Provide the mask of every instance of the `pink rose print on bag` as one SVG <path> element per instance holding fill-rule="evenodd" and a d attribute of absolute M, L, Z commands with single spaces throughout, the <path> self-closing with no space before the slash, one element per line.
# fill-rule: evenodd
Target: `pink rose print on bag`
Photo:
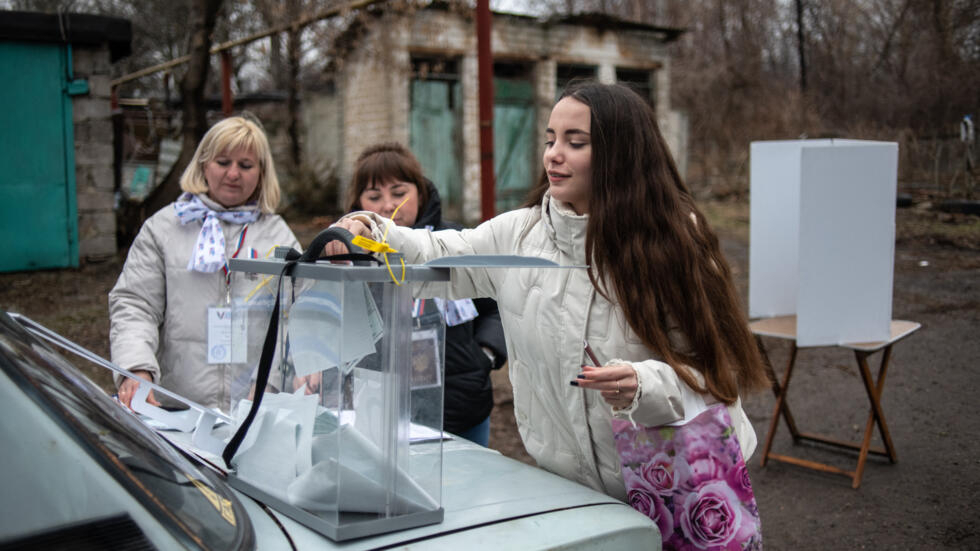
<path fill-rule="evenodd" d="M 761 524 L 747 471 L 727 408 L 721 403 L 709 408 L 687 424 L 680 426 L 642 427 L 623 420 L 613 419 L 613 428 L 630 505 L 656 522 L 662 534 L 663 548 L 688 551 L 717 550 L 762 550 Z"/>
<path fill-rule="evenodd" d="M 637 510 L 654 520 L 663 533 L 666 530 L 673 531 L 674 521 L 673 514 L 669 511 L 664 502 L 658 495 L 641 490 L 636 489 L 629 491 L 627 499 L 630 505 Z"/>
<path fill-rule="evenodd" d="M 665 496 L 669 495 L 684 481 L 688 478 L 688 469 L 682 458 L 677 461 L 661 451 L 648 461 L 641 463 L 638 470 L 637 485 L 646 489 L 650 492 Z"/>

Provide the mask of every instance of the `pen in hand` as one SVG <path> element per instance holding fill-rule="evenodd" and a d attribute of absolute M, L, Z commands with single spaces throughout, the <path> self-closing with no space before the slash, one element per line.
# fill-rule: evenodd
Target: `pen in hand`
<path fill-rule="evenodd" d="M 602 367 L 602 365 L 591 348 L 587 341 L 583 341 L 585 351 L 588 357 L 595 367 Z M 569 382 L 573 386 L 579 386 L 577 379 Z M 579 374 L 578 378 L 580 379 L 584 378 L 584 375 Z"/>
<path fill-rule="evenodd" d="M 570 381 L 571 386 L 580 387 L 579 380 L 586 379 L 588 384 L 585 388 L 601 391 L 605 400 L 615 408 L 622 409 L 628 407 L 636 397 L 636 388 L 638 388 L 638 381 L 632 382 L 629 377 L 623 378 L 620 374 L 623 367 L 634 369 L 630 366 L 621 366 L 613 363 L 608 370 L 603 370 L 602 374 L 596 374 L 594 378 L 587 377 L 584 373 L 577 374 L 577 380 Z M 595 367 L 585 365 L 581 367 L 587 372 L 591 369 L 604 367 L 591 348 L 587 341 L 583 341 L 584 351 Z M 622 381 L 627 381 L 627 388 L 625 393 L 623 392 Z M 608 384 L 614 382 L 616 388 L 608 388 Z M 634 370 L 632 376 L 636 377 Z"/>
<path fill-rule="evenodd" d="M 596 367 L 602 367 L 602 363 L 598 359 L 591 348 L 587 341 L 583 341 L 584 343 L 584 349 L 587 355 Z"/>

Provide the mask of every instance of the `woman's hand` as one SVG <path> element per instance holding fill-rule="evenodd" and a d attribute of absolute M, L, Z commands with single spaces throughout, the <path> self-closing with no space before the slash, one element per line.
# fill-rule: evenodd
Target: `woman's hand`
<path fill-rule="evenodd" d="M 355 236 L 359 236 L 371 238 L 372 235 L 370 227 L 362 221 L 355 218 L 346 218 L 335 223 L 330 227 L 340 227 L 350 232 Z M 328 256 L 347 254 L 349 252 L 344 244 L 336 240 L 327 243 L 324 248 L 323 255 Z"/>
<path fill-rule="evenodd" d="M 316 372 L 306 376 L 298 376 L 294 377 L 293 382 L 294 391 L 303 388 L 304 390 L 304 395 L 316 394 L 320 392 L 322 377 L 322 372 Z"/>
<path fill-rule="evenodd" d="M 138 380 L 126 377 L 120 384 L 117 391 L 117 399 L 124 405 L 131 408 L 131 402 L 140 384 Z M 152 383 L 152 377 L 149 371 L 142 370 L 135 370 L 130 373 Z M 151 389 L 147 397 L 146 402 L 151 405 L 160 406 L 160 404 L 155 398 Z"/>
<path fill-rule="evenodd" d="M 603 367 L 583 365 L 582 372 L 573 383 L 583 388 L 598 390 L 605 401 L 612 406 L 618 409 L 624 409 L 631 405 L 638 387 L 638 381 L 634 367 L 627 364 L 611 364 Z"/>

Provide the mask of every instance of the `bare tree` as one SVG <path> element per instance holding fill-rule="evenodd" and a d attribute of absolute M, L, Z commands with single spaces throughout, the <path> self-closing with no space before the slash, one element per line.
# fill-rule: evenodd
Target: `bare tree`
<path fill-rule="evenodd" d="M 805 46 L 805 40 L 804 19 L 803 15 L 804 11 L 804 0 L 795 0 L 797 36 L 798 61 L 799 65 L 799 87 L 801 93 L 805 93 L 807 85 Z"/>
<path fill-rule="evenodd" d="M 155 188 L 143 203 L 143 213 L 148 214 L 158 210 L 175 199 L 179 194 L 179 177 L 190 161 L 200 140 L 208 128 L 204 103 L 204 95 L 210 64 L 211 38 L 223 0 L 202 0 L 194 3 L 189 21 L 189 32 L 188 47 L 191 57 L 180 83 L 183 118 L 182 134 L 183 140 L 180 154 L 170 173 L 160 185 Z"/>

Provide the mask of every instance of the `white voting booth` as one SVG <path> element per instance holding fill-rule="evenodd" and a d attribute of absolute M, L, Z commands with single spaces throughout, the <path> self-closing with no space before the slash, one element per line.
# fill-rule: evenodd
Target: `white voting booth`
<path fill-rule="evenodd" d="M 754 318 L 795 315 L 797 346 L 819 346 L 853 342 L 887 341 L 890 337 L 894 255 L 896 189 L 898 148 L 894 142 L 831 139 L 827 140 L 767 141 L 751 143 L 751 202 L 749 316 Z"/>

